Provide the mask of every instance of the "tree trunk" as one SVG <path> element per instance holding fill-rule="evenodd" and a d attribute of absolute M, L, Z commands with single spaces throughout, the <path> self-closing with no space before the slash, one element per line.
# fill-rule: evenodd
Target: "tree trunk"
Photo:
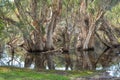
<path fill-rule="evenodd" d="M 45 46 L 46 50 L 49 50 L 54 49 L 53 40 L 53 32 L 56 26 L 56 17 L 57 17 L 56 13 L 53 13 L 53 14 L 50 24 L 48 26 L 46 34 L 47 34 L 46 37 L 46 42 Z"/>
<path fill-rule="evenodd" d="M 66 26 L 65 29 L 62 34 L 63 40 L 63 52 L 69 52 L 70 41 L 69 36 L 70 36 L 68 32 L 68 28 Z"/>
<path fill-rule="evenodd" d="M 70 68 L 72 70 L 73 70 L 73 66 L 70 55 L 68 52 L 63 52 L 65 60 L 65 70 L 68 70 Z"/>
<path fill-rule="evenodd" d="M 25 58 L 24 66 L 25 68 L 29 68 L 33 62 L 34 57 L 33 56 L 32 54 L 28 53 L 26 53 Z"/>
<path fill-rule="evenodd" d="M 111 48 L 111 49 L 107 49 L 98 57 L 98 59 L 97 58 L 96 65 L 98 63 L 101 64 L 103 68 L 105 68 L 111 65 L 111 64 L 116 63 L 116 61 L 118 61 L 117 59 L 119 59 L 119 56 L 118 56 L 119 54 L 117 55 L 116 52 L 118 52 L 120 50 L 116 48 L 113 48 L 113 49 Z M 115 62 L 114 62 L 115 61 Z"/>
<path fill-rule="evenodd" d="M 90 58 L 88 54 L 88 52 L 84 51 L 83 54 L 83 58 L 84 56 L 83 61 L 83 69 L 92 70 L 93 68 L 93 66 L 91 62 Z"/>
<path fill-rule="evenodd" d="M 83 66 L 82 68 L 83 64 L 83 55 L 82 51 L 80 51 L 76 50 L 76 61 L 74 62 L 76 62 L 75 66 L 75 70 L 83 70 Z"/>
<path fill-rule="evenodd" d="M 56 26 L 56 22 L 58 17 L 61 13 L 62 5 L 62 0 L 57 0 L 59 1 L 55 2 L 52 3 L 56 5 L 52 7 L 55 9 L 53 9 L 52 14 L 51 22 L 49 23 L 46 34 L 46 41 L 45 46 L 45 50 L 53 50 L 54 49 L 53 40 L 53 33 Z M 54 65 L 54 61 L 53 60 L 52 61 L 53 57 L 52 55 L 47 55 L 47 62 L 49 69 L 55 69 Z"/>
<path fill-rule="evenodd" d="M 40 55 L 35 55 L 35 59 L 34 57 L 35 61 L 35 69 L 41 70 L 42 69 L 46 69 L 46 62 L 45 64 L 46 60 L 46 55 L 44 54 L 38 54 Z"/>
<path fill-rule="evenodd" d="M 0 44 L 0 54 L 3 53 L 4 49 L 4 45 L 2 44 Z"/>
<path fill-rule="evenodd" d="M 80 7 L 80 22 L 79 20 L 80 23 L 81 31 L 78 37 L 79 37 L 79 40 L 77 48 L 79 49 L 83 49 L 83 43 L 84 43 L 87 36 L 88 31 L 89 27 L 89 20 L 88 15 L 86 11 L 87 7 L 87 0 L 83 0 Z"/>
<path fill-rule="evenodd" d="M 47 34 L 46 37 L 46 41 L 45 48 L 46 52 L 48 50 L 53 50 L 54 49 L 53 40 L 53 33 L 56 26 L 56 20 L 57 14 L 55 13 L 53 13 L 51 21 L 49 25 L 48 26 L 46 34 Z M 48 68 L 51 69 L 55 69 L 54 62 L 52 59 L 53 59 L 53 56 L 48 54 L 47 56 L 47 60 Z"/>
<path fill-rule="evenodd" d="M 88 47 L 92 48 L 93 46 L 88 45 L 90 44 L 90 40 L 93 41 L 90 39 L 94 39 L 94 35 L 93 37 L 95 30 L 95 25 L 92 25 L 89 30 L 88 34 L 86 38 L 83 46 L 83 50 L 86 50 L 90 48 Z M 91 44 L 93 44 L 92 41 Z"/>
<path fill-rule="evenodd" d="M 92 47 L 89 45 L 92 38 L 93 40 L 94 38 L 94 36 L 96 28 L 98 25 L 97 24 L 99 20 L 99 19 L 103 17 L 104 13 L 105 12 L 102 11 L 98 12 L 98 14 L 94 20 L 95 21 L 92 21 L 90 26 L 89 29 L 87 36 L 83 45 L 83 50 L 88 50 L 89 48 L 89 46 Z M 93 45 L 93 47 L 94 47 L 94 46 Z"/>
<path fill-rule="evenodd" d="M 105 20 L 102 21 L 104 22 L 102 26 L 104 27 L 104 32 L 105 30 L 107 37 L 108 35 L 109 40 L 109 44 L 112 45 L 109 47 L 115 47 L 113 46 L 119 45 L 119 43 L 116 37 L 115 36 L 114 32 L 111 28 L 110 26 L 112 26 Z"/>
<path fill-rule="evenodd" d="M 46 56 L 48 67 L 50 70 L 54 70 L 55 69 L 55 65 L 53 59 L 53 55 L 49 54 L 46 55 Z"/>

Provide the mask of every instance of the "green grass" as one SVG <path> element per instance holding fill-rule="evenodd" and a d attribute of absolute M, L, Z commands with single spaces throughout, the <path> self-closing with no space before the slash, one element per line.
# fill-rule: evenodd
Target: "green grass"
<path fill-rule="evenodd" d="M 0 67 L 0 80 L 68 80 L 73 79 L 77 77 L 80 77 L 92 75 L 94 73 L 91 71 L 61 71 L 57 70 L 59 71 L 53 70 L 45 70 L 37 71 L 29 69 L 24 69 L 13 67 Z"/>
<path fill-rule="evenodd" d="M 32 70 L 26 69 L 13 68 L 9 67 L 0 67 L 0 80 L 69 80 L 69 78 L 68 77 L 56 74 L 43 72 L 37 72 Z"/>

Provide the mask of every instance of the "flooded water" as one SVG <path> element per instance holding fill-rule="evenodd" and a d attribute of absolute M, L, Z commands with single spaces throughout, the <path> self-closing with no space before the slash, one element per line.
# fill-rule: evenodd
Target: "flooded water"
<path fill-rule="evenodd" d="M 60 53 L 53 55 L 52 56 L 52 60 L 54 63 L 55 70 L 85 70 L 83 69 L 88 70 L 103 70 L 101 69 L 107 70 L 105 71 L 109 73 L 109 75 L 117 77 L 120 77 L 120 56 L 119 49 L 108 49 L 110 50 L 105 50 L 101 52 L 93 51 L 83 51 L 85 52 L 81 51 L 76 51 L 78 52 L 71 51 L 69 54 L 68 52 Z M 15 54 L 13 59 L 12 56 L 6 51 L 3 52 L 5 53 L 1 53 L 0 62 L 0 66 L 14 66 L 24 68 L 26 58 L 25 56 L 27 55 Z M 29 58 L 29 60 L 27 60 L 27 63 L 28 64 L 30 69 L 34 69 L 35 67 L 35 56 L 39 56 L 37 55 L 36 54 L 33 58 L 33 55 L 29 56 L 27 56 L 27 59 Z M 45 64 L 45 68 L 48 69 L 49 69 L 49 65 L 48 67 L 47 62 L 46 60 L 44 63 Z"/>

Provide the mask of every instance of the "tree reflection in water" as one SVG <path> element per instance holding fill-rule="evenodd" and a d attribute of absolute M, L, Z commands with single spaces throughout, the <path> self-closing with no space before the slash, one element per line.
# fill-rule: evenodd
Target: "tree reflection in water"
<path fill-rule="evenodd" d="M 103 53 L 98 53 L 94 51 L 76 51 L 75 53 L 71 53 L 73 52 L 59 54 L 59 53 L 54 55 L 49 54 L 42 54 L 42 55 L 41 57 L 41 54 L 37 55 L 27 54 L 25 58 L 23 57 L 18 57 L 18 53 L 17 55 L 13 55 L 15 56 L 15 60 L 13 60 L 13 64 L 9 64 L 9 66 L 12 66 L 23 67 L 24 64 L 26 68 L 27 66 L 29 69 L 32 65 L 32 68 L 41 67 L 42 69 L 46 69 L 46 67 L 51 67 L 52 69 L 52 67 L 57 70 L 95 70 L 100 67 L 102 67 L 102 69 L 105 69 L 108 73 L 109 71 L 110 75 L 115 76 L 120 76 L 119 74 L 120 72 L 120 58 L 119 53 L 120 55 L 119 51 L 120 52 L 118 48 L 114 48 L 116 49 L 107 49 L 102 52 Z M 1 54 L 0 65 L 3 66 L 8 65 L 7 63 L 11 58 L 9 57 L 11 56 L 6 53 L 2 56 Z M 47 56 L 50 55 L 53 57 L 50 59 L 49 58 L 50 61 L 47 61 Z M 54 66 L 50 66 L 51 62 L 53 64 L 51 65 L 55 65 Z M 37 62 L 38 63 L 39 61 L 39 64 L 37 64 L 36 65 L 36 60 Z M 43 55 L 45 56 L 43 57 L 42 57 Z M 16 61 L 17 59 L 17 63 Z M 24 61 L 25 59 L 25 63 Z M 47 63 L 49 62 L 49 64 Z M 22 63 L 19 63 L 20 62 Z"/>

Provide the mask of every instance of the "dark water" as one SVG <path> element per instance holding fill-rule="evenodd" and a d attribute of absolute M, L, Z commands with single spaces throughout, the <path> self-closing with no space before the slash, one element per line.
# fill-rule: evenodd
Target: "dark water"
<path fill-rule="evenodd" d="M 120 52 L 118 48 L 114 49 L 110 49 L 101 51 L 75 51 L 75 53 L 72 49 L 68 54 L 68 52 L 60 53 L 58 52 L 54 55 L 52 55 L 52 60 L 54 63 L 55 69 L 58 70 L 85 70 L 83 69 L 88 70 L 101 70 L 103 69 L 107 71 L 105 72 L 108 72 L 111 76 L 120 77 Z M 25 55 L 21 54 L 22 53 L 18 54 L 15 54 L 13 60 L 12 57 L 7 51 L 4 51 L 4 53 L 1 53 L 0 56 L 1 57 L 0 60 L 0 66 L 14 66 L 23 68 L 25 63 L 24 64 L 25 59 Z M 29 67 L 29 68 L 34 69 L 35 67 L 35 63 L 36 62 L 32 61 Z M 46 69 L 48 69 L 48 67 L 46 64 Z"/>

